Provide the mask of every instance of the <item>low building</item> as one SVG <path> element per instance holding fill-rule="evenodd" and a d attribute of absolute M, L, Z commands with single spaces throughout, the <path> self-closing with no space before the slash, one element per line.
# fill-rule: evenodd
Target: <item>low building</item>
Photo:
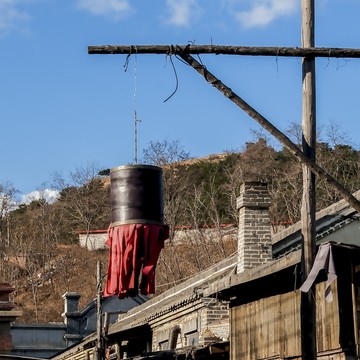
<path fill-rule="evenodd" d="M 21 312 L 14 310 L 15 306 L 10 299 L 10 295 L 15 289 L 10 284 L 6 283 L 0 283 L 0 354 L 10 354 L 13 348 L 13 341 L 11 331 L 11 323 L 16 320 L 17 317 L 21 316 Z"/>
<path fill-rule="evenodd" d="M 84 248 L 86 248 L 91 251 L 104 249 L 107 248 L 106 244 L 108 231 L 106 230 L 91 230 L 87 231 L 78 231 L 79 241 L 79 245 Z"/>
<path fill-rule="evenodd" d="M 230 313 L 230 359 L 302 359 L 301 327 L 302 317 L 300 309 L 302 293 L 299 289 L 300 285 L 301 249 L 287 255 L 275 261 L 247 272 L 233 276 L 225 282 L 220 282 L 206 293 L 229 301 Z M 321 269 L 319 275 L 314 278 L 316 285 L 313 295 L 316 300 L 316 325 L 317 359 L 359 359 L 359 329 L 358 325 L 360 321 L 359 283 L 360 247 L 335 243 L 326 243 L 327 249 L 331 249 L 333 256 L 333 263 L 336 269 L 336 278 L 329 287 L 326 268 Z M 332 302 L 325 301 L 330 290 L 332 297 Z"/>
<path fill-rule="evenodd" d="M 95 299 L 83 308 L 79 310 L 79 303 L 80 295 L 75 292 L 68 292 L 63 295 L 64 301 L 64 313 L 61 315 L 65 318 L 63 323 L 30 324 L 11 323 L 12 346 L 11 355 L 42 358 L 49 358 L 71 346 L 81 341 L 83 338 L 96 331 L 97 311 Z M 109 314 L 108 320 L 110 325 L 116 321 L 119 314 L 125 313 L 131 309 L 144 303 L 147 299 L 145 296 L 140 295 L 122 300 L 121 301 L 115 296 L 103 299 L 102 304 L 103 313 Z"/>
<path fill-rule="evenodd" d="M 105 329 L 100 347 L 95 334 L 90 335 L 81 342 L 54 357 L 54 359 L 92 359 L 104 347 L 109 357 L 124 358 L 156 358 L 217 359 L 226 359 L 230 354 L 230 359 L 297 359 L 301 357 L 300 337 L 300 298 L 301 240 L 300 225 L 296 224 L 272 236 L 268 212 L 270 200 L 266 184 L 256 183 L 247 183 L 242 186 L 238 202 L 239 216 L 238 253 L 215 265 L 143 304 L 119 316 L 117 322 Z M 317 318 L 317 341 L 318 357 L 325 359 L 356 359 L 359 355 L 360 298 L 358 288 L 360 273 L 360 227 L 359 214 L 343 200 L 317 213 L 317 240 L 320 254 L 324 249 L 332 252 L 337 278 L 331 284 L 333 302 L 326 302 L 325 290 L 329 292 L 326 268 L 322 269 L 314 279 L 316 284 Z M 360 197 L 360 191 L 354 195 Z"/>

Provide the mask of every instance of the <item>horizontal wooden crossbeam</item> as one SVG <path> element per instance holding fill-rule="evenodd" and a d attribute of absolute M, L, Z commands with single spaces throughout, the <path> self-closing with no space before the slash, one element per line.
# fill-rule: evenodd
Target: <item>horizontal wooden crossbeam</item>
<path fill-rule="evenodd" d="M 206 45 L 104 45 L 100 46 L 88 46 L 88 54 L 155 54 L 178 55 L 183 53 L 192 54 L 240 55 L 253 56 L 265 56 L 288 57 L 310 57 L 341 58 L 360 58 L 360 49 L 346 48 L 324 48 L 312 47 L 308 48 L 294 47 L 265 47 L 243 46 Z"/>

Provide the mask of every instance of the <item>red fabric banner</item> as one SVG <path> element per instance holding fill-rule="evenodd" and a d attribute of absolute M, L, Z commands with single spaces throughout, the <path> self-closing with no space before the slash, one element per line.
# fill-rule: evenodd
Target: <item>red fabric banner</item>
<path fill-rule="evenodd" d="M 108 237 L 106 244 L 110 247 L 110 255 L 107 280 L 106 286 L 103 292 L 103 296 L 109 296 L 116 295 L 120 298 L 124 298 L 130 296 L 135 296 L 139 290 L 143 294 L 150 294 L 155 292 L 155 270 L 158 258 L 161 250 L 164 246 L 164 241 L 169 237 L 168 227 L 156 224 L 127 224 L 109 228 Z M 141 273 L 141 280 L 139 285 L 139 279 Z"/>

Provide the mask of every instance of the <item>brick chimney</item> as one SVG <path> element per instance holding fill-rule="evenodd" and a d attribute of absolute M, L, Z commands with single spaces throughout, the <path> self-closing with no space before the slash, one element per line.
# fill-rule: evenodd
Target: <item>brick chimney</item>
<path fill-rule="evenodd" d="M 272 258 L 271 231 L 269 214 L 268 210 L 271 204 L 271 200 L 266 183 L 256 182 L 244 182 L 240 188 L 240 195 L 237 200 L 237 208 L 239 212 L 238 255 L 238 260 L 237 273 L 241 273 L 248 269 L 253 268 L 271 260 Z"/>
<path fill-rule="evenodd" d="M 13 310 L 15 306 L 9 299 L 9 294 L 16 290 L 7 283 L 0 283 L 0 354 L 9 354 L 12 349 L 12 342 L 11 329 L 10 324 L 14 321 L 22 314 L 20 311 L 15 311 Z"/>

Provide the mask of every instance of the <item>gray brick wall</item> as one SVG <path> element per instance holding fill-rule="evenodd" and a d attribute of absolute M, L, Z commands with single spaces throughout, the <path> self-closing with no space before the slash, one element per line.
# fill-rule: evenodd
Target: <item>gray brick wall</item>
<path fill-rule="evenodd" d="M 199 340 L 200 344 L 204 345 L 213 341 L 227 340 L 229 336 L 229 315 L 228 304 L 213 298 L 203 298 L 202 301 L 204 303 L 204 307 L 201 311 L 201 330 Z"/>
<path fill-rule="evenodd" d="M 189 307 L 187 310 L 183 309 L 179 309 L 170 314 L 164 314 L 164 319 L 158 318 L 156 323 L 152 324 L 152 351 L 167 350 L 169 336 L 171 329 L 175 326 L 180 326 L 181 330 L 177 340 L 177 347 L 181 347 L 193 345 L 204 345 L 214 341 L 227 340 L 229 336 L 229 315 L 228 304 L 213 298 L 201 298 L 195 302 L 193 307 Z M 193 344 L 188 342 L 194 341 Z"/>

